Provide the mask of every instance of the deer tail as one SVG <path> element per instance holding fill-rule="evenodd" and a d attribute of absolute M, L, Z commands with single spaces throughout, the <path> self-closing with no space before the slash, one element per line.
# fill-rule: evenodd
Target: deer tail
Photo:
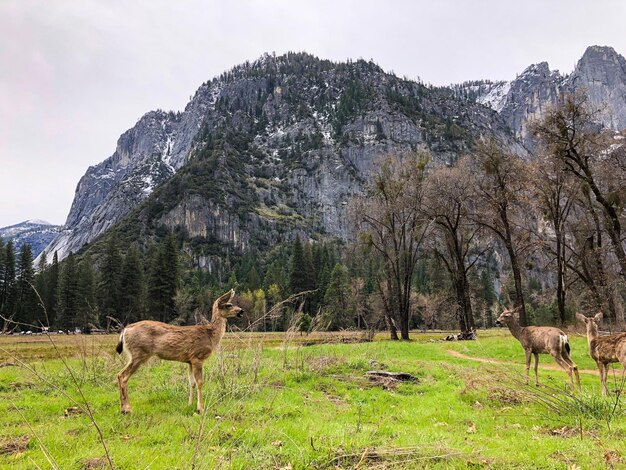
<path fill-rule="evenodd" d="M 561 335 L 560 338 L 562 343 L 569 356 L 570 352 L 570 347 L 567 335 Z"/>
<path fill-rule="evenodd" d="M 120 335 L 116 349 L 116 351 L 119 355 L 120 354 L 122 353 L 124 348 L 123 341 L 124 336 L 125 332 L 125 329 L 123 329 Z"/>

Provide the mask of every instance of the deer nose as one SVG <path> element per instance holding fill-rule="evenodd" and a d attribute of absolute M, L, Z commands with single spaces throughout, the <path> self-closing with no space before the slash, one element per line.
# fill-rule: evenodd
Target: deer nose
<path fill-rule="evenodd" d="M 495 323 L 495 325 L 499 327 L 503 325 L 502 324 L 499 320 L 496 320 Z"/>
<path fill-rule="evenodd" d="M 236 316 L 238 317 L 236 318 L 242 318 L 244 313 L 243 309 L 239 309 L 239 310 Z"/>

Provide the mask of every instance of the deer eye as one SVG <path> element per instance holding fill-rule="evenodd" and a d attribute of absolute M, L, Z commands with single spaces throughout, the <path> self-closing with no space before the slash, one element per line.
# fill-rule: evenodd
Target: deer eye
<path fill-rule="evenodd" d="M 223 305 L 225 306 L 223 307 L 230 308 L 233 306 L 231 303 L 227 303 Z"/>

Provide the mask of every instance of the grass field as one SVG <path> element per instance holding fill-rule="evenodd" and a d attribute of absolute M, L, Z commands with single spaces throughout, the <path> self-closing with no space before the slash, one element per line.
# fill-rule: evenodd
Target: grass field
<path fill-rule="evenodd" d="M 0 468 L 59 468 L 63 469 L 110 468 L 109 459 L 118 469 L 233 468 L 595 468 L 626 467 L 626 410 L 616 397 L 601 398 L 599 380 L 584 337 L 571 334 L 572 356 L 582 370 L 583 393 L 572 396 L 567 392 L 567 376 L 563 370 L 542 368 L 539 372 L 543 387 L 523 386 L 523 350 L 507 331 L 481 331 L 477 342 L 437 342 L 444 334 L 414 334 L 412 342 L 390 342 L 381 335 L 374 342 L 349 343 L 360 335 L 317 334 L 306 337 L 278 334 L 226 334 L 220 352 L 205 363 L 205 415 L 197 415 L 187 403 L 187 368 L 183 364 L 153 360 L 129 381 L 133 414 L 121 416 L 115 375 L 124 364 L 114 351 L 117 336 L 0 337 L 0 464 Z M 373 369 L 410 372 L 419 380 L 397 384 L 371 383 L 364 374 Z M 611 387 L 618 387 L 622 369 L 616 368 L 610 379 Z M 540 356 L 542 365 L 556 366 L 550 357 Z"/>

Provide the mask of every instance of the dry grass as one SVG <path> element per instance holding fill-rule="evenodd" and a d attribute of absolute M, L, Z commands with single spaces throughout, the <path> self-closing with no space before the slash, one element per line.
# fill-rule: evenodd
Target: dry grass
<path fill-rule="evenodd" d="M 16 438 L 8 439 L 0 441 L 0 454 L 6 454 L 10 455 L 19 453 L 25 451 L 29 444 L 31 439 L 29 435 L 25 435 Z"/>

